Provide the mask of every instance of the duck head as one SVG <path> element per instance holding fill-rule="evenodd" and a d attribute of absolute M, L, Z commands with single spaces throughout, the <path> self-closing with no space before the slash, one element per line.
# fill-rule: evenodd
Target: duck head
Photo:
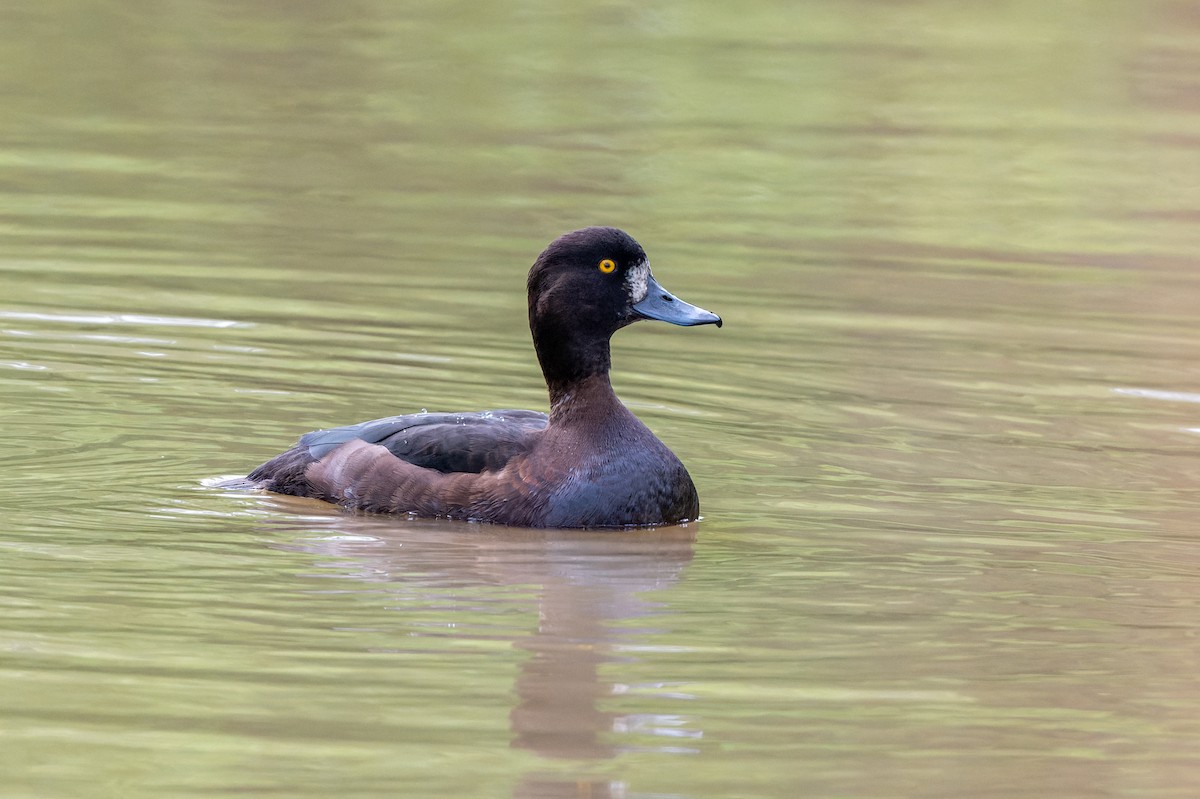
<path fill-rule="evenodd" d="M 617 330 L 643 318 L 687 326 L 723 323 L 719 316 L 675 297 L 655 280 L 643 248 L 626 232 L 610 227 L 589 227 L 562 235 L 543 251 L 530 270 L 528 281 L 529 318 L 535 346 L 548 383 L 574 380 L 610 369 L 609 340 Z"/>

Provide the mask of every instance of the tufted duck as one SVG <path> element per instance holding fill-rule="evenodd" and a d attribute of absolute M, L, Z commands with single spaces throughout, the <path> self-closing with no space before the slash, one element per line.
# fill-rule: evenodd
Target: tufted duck
<path fill-rule="evenodd" d="M 688 326 L 723 323 L 718 316 L 673 297 L 654 280 L 643 248 L 625 232 L 611 227 L 590 227 L 563 235 L 549 245 L 532 266 L 528 278 L 529 320 L 536 352 L 549 390 L 551 413 L 504 409 L 477 413 L 421 413 L 391 417 L 305 434 L 296 446 L 255 469 L 247 478 L 257 487 L 283 493 L 317 498 L 359 510 L 464 519 L 528 527 L 612 527 L 671 524 L 698 518 L 698 496 L 690 476 L 678 458 L 618 400 L 609 382 L 610 338 L 615 331 L 642 318 Z"/>

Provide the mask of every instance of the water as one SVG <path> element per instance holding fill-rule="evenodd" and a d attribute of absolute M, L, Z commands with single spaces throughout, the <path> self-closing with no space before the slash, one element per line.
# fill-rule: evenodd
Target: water
<path fill-rule="evenodd" d="M 1040 4 L 524 4 L 515 5 L 9 3 L 0 30 L 5 115 L 0 123 L 0 404 L 7 469 L 0 501 L 0 793 L 7 797 L 324 796 L 636 797 L 951 796 L 1194 797 L 1200 778 L 1198 492 L 1200 481 L 1200 270 L 1200 15 L 1187 3 Z M 524 321 L 523 275 L 536 252 L 557 233 L 594 222 L 624 226 L 644 243 L 665 287 L 725 317 L 723 330 L 637 325 L 615 339 L 617 392 L 690 466 L 706 518 L 690 527 L 601 536 L 348 516 L 318 502 L 217 491 L 205 480 L 248 470 L 310 428 L 414 411 L 546 406 Z"/>

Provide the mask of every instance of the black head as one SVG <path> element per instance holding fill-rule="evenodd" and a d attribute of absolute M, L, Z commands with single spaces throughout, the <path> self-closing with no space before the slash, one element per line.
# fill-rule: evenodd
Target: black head
<path fill-rule="evenodd" d="M 534 263 L 527 280 L 530 324 L 538 354 L 548 382 L 577 379 L 609 368 L 608 340 L 615 331 L 639 319 L 656 319 L 682 325 L 722 324 L 718 316 L 679 300 L 659 286 L 651 273 L 647 257 L 641 246 L 625 232 L 612 227 L 591 227 L 567 233 L 552 242 Z"/>

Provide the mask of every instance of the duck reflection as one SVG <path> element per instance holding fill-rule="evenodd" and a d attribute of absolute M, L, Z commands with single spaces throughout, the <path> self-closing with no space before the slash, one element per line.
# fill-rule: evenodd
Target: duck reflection
<path fill-rule="evenodd" d="M 536 590 L 537 628 L 526 637 L 515 640 L 513 645 L 529 653 L 515 680 L 516 703 L 509 714 L 513 746 L 555 759 L 601 759 L 613 757 L 619 751 L 610 734 L 624 725 L 618 714 L 601 709 L 602 700 L 619 690 L 599 674 L 603 666 L 620 658 L 619 650 L 646 633 L 646 625 L 620 624 L 635 619 L 651 620 L 658 606 L 647 595 L 674 583 L 694 555 L 696 524 L 629 531 L 546 531 L 441 522 L 322 514 L 305 516 L 304 530 L 321 529 L 333 533 L 279 546 L 337 558 L 339 566 L 366 580 L 430 580 L 444 592 L 447 583 L 468 586 L 533 586 Z M 617 796 L 624 790 L 620 783 L 561 781 L 552 775 L 531 775 L 516 787 L 515 797 Z M 273 496 L 268 502 L 310 514 L 314 510 L 310 501 Z M 296 517 L 281 523 L 294 529 Z"/>
<path fill-rule="evenodd" d="M 614 650 L 639 632 L 614 626 L 612 622 L 653 615 L 654 605 L 642 595 L 672 582 L 692 556 L 695 533 L 694 525 L 633 533 L 574 535 L 567 539 L 546 540 L 541 563 L 538 630 L 514 645 L 532 653 L 515 681 L 519 702 L 510 715 L 515 745 L 549 757 L 596 758 L 613 756 L 614 748 L 602 735 L 613 729 L 616 714 L 597 709 L 597 700 L 613 694 L 613 686 L 600 678 L 599 667 L 615 658 Z"/>

